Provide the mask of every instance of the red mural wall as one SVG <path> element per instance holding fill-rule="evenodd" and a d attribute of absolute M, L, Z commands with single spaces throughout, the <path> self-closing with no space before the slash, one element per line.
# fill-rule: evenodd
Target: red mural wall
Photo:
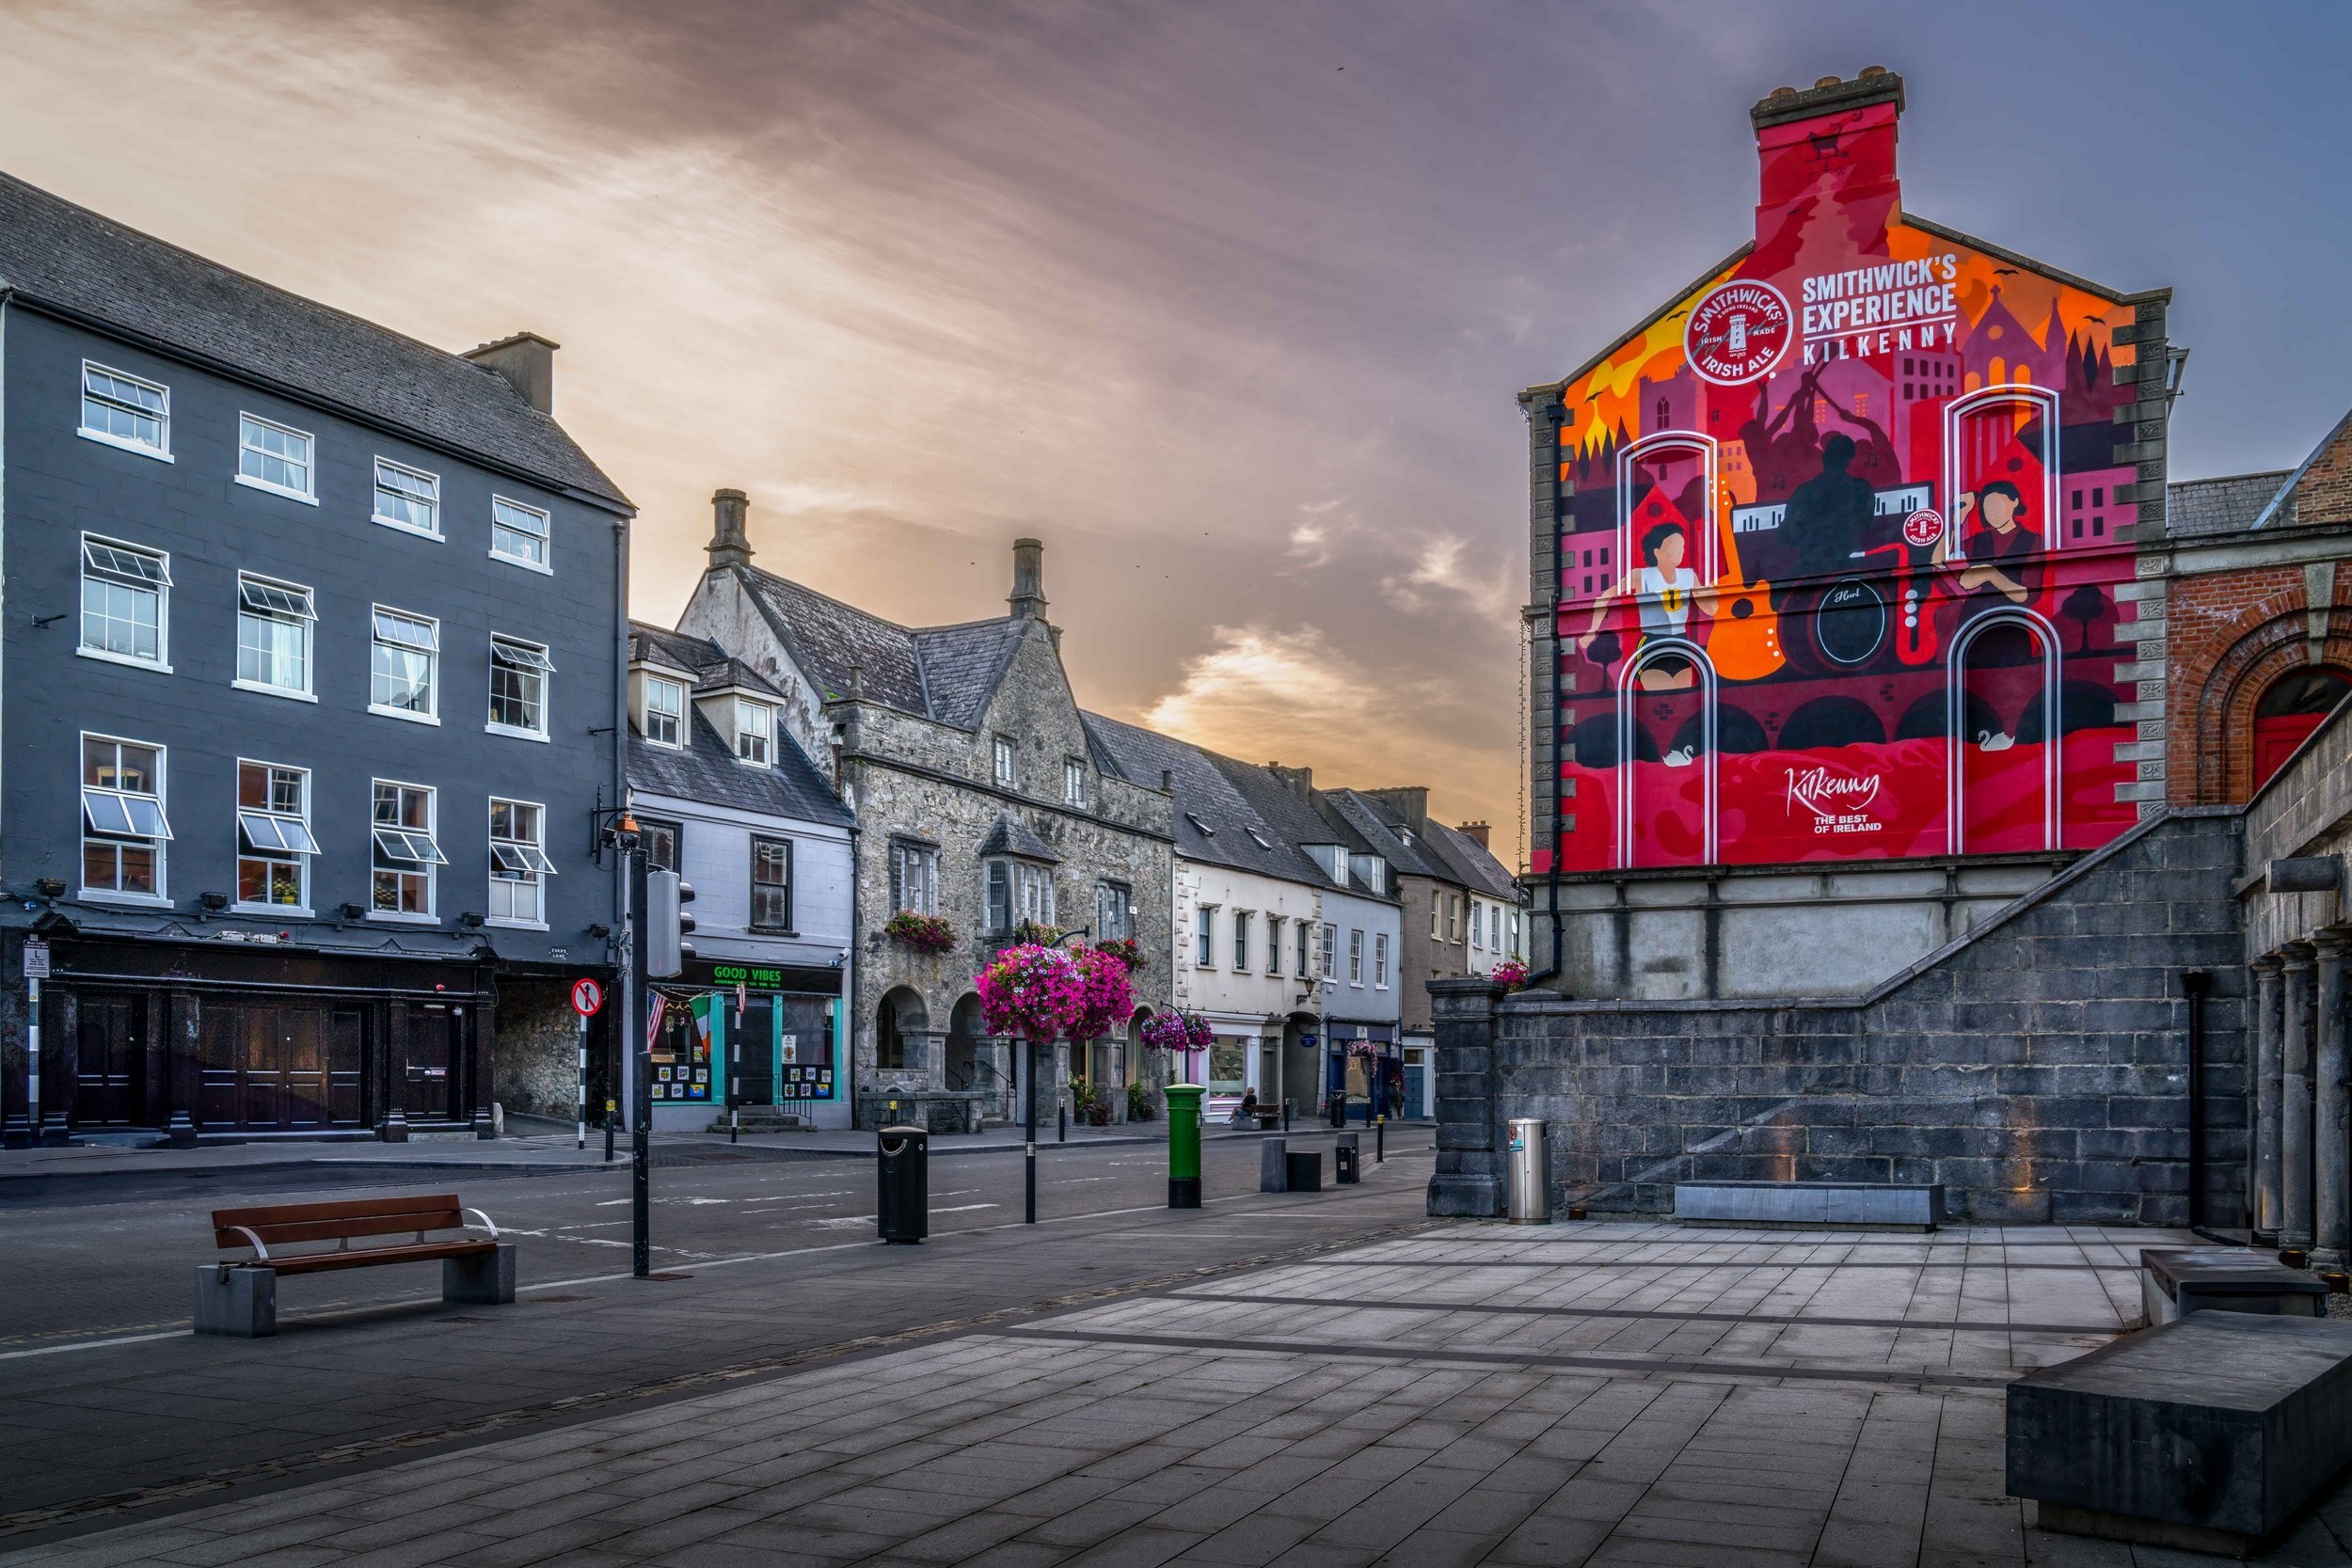
<path fill-rule="evenodd" d="M 2137 772 L 2115 750 L 2131 739 L 2114 585 L 2132 578 L 2133 466 L 2117 458 L 2135 428 L 2115 416 L 2136 394 L 2114 372 L 2133 362 L 2131 302 L 1903 214 L 1895 160 L 1900 83 L 1866 77 L 1817 112 L 1757 110 L 1761 184 L 1753 245 L 1562 386 L 1559 635 L 1563 871 L 2093 847 L 2137 820 L 2116 791 Z"/>

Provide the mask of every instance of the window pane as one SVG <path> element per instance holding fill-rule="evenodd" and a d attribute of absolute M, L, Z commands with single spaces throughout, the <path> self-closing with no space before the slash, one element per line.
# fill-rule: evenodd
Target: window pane
<path fill-rule="evenodd" d="M 501 499 L 493 499 L 492 548 L 494 552 L 536 564 L 544 564 L 546 560 L 548 526 L 547 515 Z"/>
<path fill-rule="evenodd" d="M 378 518 L 427 532 L 437 532 L 437 478 L 378 459 L 375 464 L 374 514 Z"/>

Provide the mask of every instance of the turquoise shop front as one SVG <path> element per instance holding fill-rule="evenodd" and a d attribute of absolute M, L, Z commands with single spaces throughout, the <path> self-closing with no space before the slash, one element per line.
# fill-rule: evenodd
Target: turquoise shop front
<path fill-rule="evenodd" d="M 848 1128 L 851 1122 L 840 1067 L 844 1053 L 840 970 L 700 958 L 689 961 L 680 976 L 656 983 L 653 994 L 661 1017 L 651 1032 L 651 1106 L 657 1130 L 696 1131 L 725 1126 L 731 1110 L 739 1110 L 744 1122 L 771 1126 L 782 1117 L 805 1127 Z"/>

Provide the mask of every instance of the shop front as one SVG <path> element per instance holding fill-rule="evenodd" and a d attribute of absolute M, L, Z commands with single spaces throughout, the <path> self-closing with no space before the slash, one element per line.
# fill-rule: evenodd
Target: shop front
<path fill-rule="evenodd" d="M 1351 1023 L 1333 1019 L 1330 1022 L 1330 1050 L 1325 1056 L 1325 1103 L 1327 1116 L 1330 1105 L 1343 1099 L 1348 1120 L 1368 1123 L 1376 1116 L 1395 1119 L 1406 1113 L 1406 1088 L 1405 1061 L 1394 1023 Z"/>
<path fill-rule="evenodd" d="M 678 977 L 655 983 L 650 1011 L 650 1102 L 656 1130 L 698 1131 L 726 1123 L 731 1110 L 747 1125 L 849 1128 L 851 1117 L 843 1073 L 841 970 L 830 967 L 774 965 L 726 959 L 691 959 Z"/>
<path fill-rule="evenodd" d="M 33 940 L 40 1040 L 39 1112 L 45 1136 L 164 1132 L 183 1141 L 225 1135 L 317 1137 L 470 1132 L 490 1135 L 493 966 L 453 943 L 446 957 L 397 957 L 255 940 L 171 941 L 58 930 Z M 24 1040 L 33 994 L 21 935 L 9 942 L 9 1036 Z M 25 1053 L 8 1052 L 4 1111 L 11 1142 L 29 1134 Z"/>

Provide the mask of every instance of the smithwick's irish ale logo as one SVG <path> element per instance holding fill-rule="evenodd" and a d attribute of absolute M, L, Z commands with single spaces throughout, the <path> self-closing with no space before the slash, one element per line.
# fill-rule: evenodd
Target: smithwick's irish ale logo
<path fill-rule="evenodd" d="M 1792 315 L 1786 297 L 1771 284 L 1757 279 L 1738 279 L 1722 284 L 1699 300 L 1687 317 L 1684 339 L 1686 357 L 1696 375 L 1718 385 L 1739 385 L 1769 374 L 1788 351 L 1792 339 Z"/>
<path fill-rule="evenodd" d="M 1823 766 L 1802 769 L 1787 768 L 1787 800 L 1792 816 L 1801 809 L 1813 815 L 1815 834 L 1837 834 L 1882 832 L 1883 824 L 1867 812 L 1880 790 L 1883 777 L 1876 773 L 1857 777 Z"/>

